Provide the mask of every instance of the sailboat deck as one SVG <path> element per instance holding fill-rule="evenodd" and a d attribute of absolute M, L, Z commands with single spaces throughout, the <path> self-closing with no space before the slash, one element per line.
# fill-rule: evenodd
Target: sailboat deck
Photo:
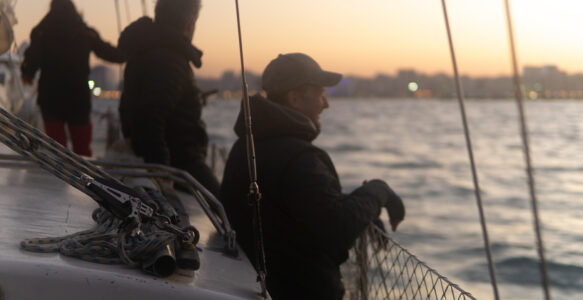
<path fill-rule="evenodd" d="M 192 277 L 176 274 L 166 278 L 160 278 L 124 265 L 108 265 L 93 263 L 55 253 L 34 253 L 19 249 L 19 243 L 27 238 L 62 236 L 92 228 L 95 224 L 90 215 L 97 205 L 91 198 L 41 169 L 0 168 L 0 299 L 206 299 L 241 299 L 258 298 L 259 287 L 255 280 L 255 272 L 242 251 L 237 259 L 224 254 L 224 242 L 196 201 L 188 198 L 186 194 L 179 194 L 190 216 L 190 222 L 201 232 L 199 242 L 201 266 Z"/>

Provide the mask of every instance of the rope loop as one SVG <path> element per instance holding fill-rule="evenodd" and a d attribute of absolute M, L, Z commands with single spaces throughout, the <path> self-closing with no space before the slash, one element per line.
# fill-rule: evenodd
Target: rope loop
<path fill-rule="evenodd" d="M 142 234 L 136 234 L 133 229 L 128 228 L 120 229 L 122 221 L 116 218 L 108 211 L 100 207 L 93 211 L 92 216 L 97 225 L 92 229 L 60 237 L 36 238 L 22 240 L 20 248 L 27 251 L 42 253 L 50 253 L 57 252 L 70 257 L 74 257 L 92 262 L 106 264 L 125 264 L 132 267 L 140 267 L 143 261 L 152 256 L 167 245 L 176 242 L 178 235 L 162 230 L 154 230 L 155 226 L 144 226 Z M 195 233 L 197 242 L 199 237 L 198 230 L 191 226 L 184 229 Z"/>

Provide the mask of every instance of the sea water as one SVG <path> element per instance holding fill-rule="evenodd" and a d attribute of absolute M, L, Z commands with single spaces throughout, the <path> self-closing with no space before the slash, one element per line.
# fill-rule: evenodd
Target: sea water
<path fill-rule="evenodd" d="M 383 178 L 406 201 L 407 217 L 392 237 L 428 265 L 479 299 L 493 299 L 482 233 L 459 106 L 455 100 L 383 99 L 330 99 L 330 107 L 321 115 L 322 131 L 314 143 L 328 152 L 335 164 L 345 192 L 350 192 L 366 179 Z M 501 299 L 544 299 L 533 222 L 533 217 L 516 103 L 510 100 L 471 100 L 466 102 L 467 114 L 483 204 Z M 553 299 L 583 299 L 583 101 L 541 101 L 528 101 L 525 106 L 542 234 Z M 210 99 L 202 115 L 207 124 L 211 143 L 228 150 L 236 138 L 232 129 L 241 105 L 239 100 Z"/>

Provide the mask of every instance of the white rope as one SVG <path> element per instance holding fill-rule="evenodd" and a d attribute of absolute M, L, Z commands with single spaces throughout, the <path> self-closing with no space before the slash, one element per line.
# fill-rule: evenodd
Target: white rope
<path fill-rule="evenodd" d="M 60 237 L 31 238 L 23 240 L 20 244 L 20 248 L 27 251 L 42 253 L 58 252 L 64 255 L 96 263 L 109 264 L 125 264 L 132 267 L 140 267 L 144 260 L 152 256 L 166 245 L 173 243 L 178 237 L 174 234 L 160 229 L 153 226 L 145 227 L 140 236 L 134 236 L 120 229 L 121 220 L 117 219 L 110 213 L 102 208 L 98 208 L 93 212 L 92 217 L 96 223 L 95 228 Z"/>
<path fill-rule="evenodd" d="M 514 86 L 514 91 L 519 113 L 520 125 L 520 129 L 523 145 L 523 149 L 526 166 L 526 170 L 531 201 L 531 205 L 533 216 L 533 220 L 537 244 L 537 250 L 540 262 L 541 277 L 544 293 L 547 300 L 551 299 L 549 284 L 548 274 L 544 252 L 544 247 L 542 237 L 541 228 L 536 198 L 534 172 L 532 165 L 530 152 L 528 131 L 526 121 L 523 104 L 523 100 L 522 85 L 518 68 L 517 57 L 515 47 L 513 30 L 509 0 L 505 0 L 505 6 L 510 47 L 512 59 Z"/>
<path fill-rule="evenodd" d="M 442 4 L 444 16 L 450 51 L 454 71 L 456 88 L 464 130 L 465 137 L 471 168 L 476 199 L 479 212 L 480 220 L 486 253 L 488 261 L 488 266 L 495 299 L 499 299 L 499 296 L 494 266 L 488 234 L 483 206 L 480 191 L 478 176 L 477 172 L 472 148 L 471 137 L 467 120 L 462 86 L 460 81 L 455 54 L 447 10 L 445 0 L 442 0 Z"/>

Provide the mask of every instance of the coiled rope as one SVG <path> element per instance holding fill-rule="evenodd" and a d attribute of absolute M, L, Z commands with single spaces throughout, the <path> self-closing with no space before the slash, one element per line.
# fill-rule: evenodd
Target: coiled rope
<path fill-rule="evenodd" d="M 481 195 L 477 171 L 472 146 L 471 137 L 466 115 L 466 111 L 464 101 L 463 91 L 458 71 L 456 58 L 452 38 L 445 0 L 442 0 L 442 4 L 451 57 L 454 71 L 456 88 L 464 130 L 464 132 L 471 168 L 475 194 L 479 213 L 483 237 L 488 263 L 488 267 L 492 286 L 495 299 L 499 299 L 498 287 L 497 284 L 494 264 L 489 240 L 488 233 Z"/>
<path fill-rule="evenodd" d="M 46 253 L 58 252 L 66 256 L 79 258 L 86 261 L 104 264 L 124 264 L 134 267 L 142 266 L 137 262 L 152 256 L 166 245 L 175 242 L 176 235 L 160 230 L 156 230 L 153 226 L 143 230 L 141 235 L 132 235 L 128 232 L 119 230 L 121 221 L 102 208 L 97 208 L 92 215 L 93 220 L 98 224 L 92 229 L 60 237 L 34 238 L 23 240 L 20 244 L 21 249 L 33 252 Z"/>
<path fill-rule="evenodd" d="M 525 159 L 531 205 L 533 216 L 533 222 L 536 238 L 537 250 L 540 262 L 541 277 L 544 294 L 547 300 L 551 299 L 549 284 L 548 273 L 544 253 L 544 249 L 536 195 L 534 173 L 531 159 L 528 132 L 523 104 L 523 98 L 522 85 L 518 68 L 517 57 L 515 47 L 513 30 L 510 7 L 509 0 L 505 0 L 505 6 L 510 47 L 512 62 L 514 90 L 515 97 L 519 112 L 520 130 L 523 146 L 524 157 Z"/>

